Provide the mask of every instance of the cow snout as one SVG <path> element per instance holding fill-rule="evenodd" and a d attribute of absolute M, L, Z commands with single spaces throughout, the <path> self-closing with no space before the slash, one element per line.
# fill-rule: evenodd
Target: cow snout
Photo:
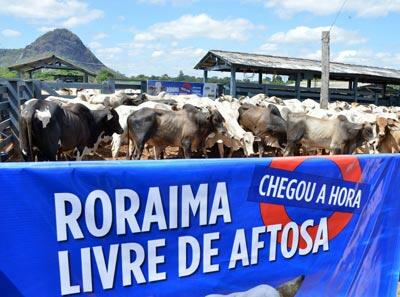
<path fill-rule="evenodd" d="M 117 133 L 116 131 L 117 134 L 122 134 L 124 131 L 120 125 L 117 129 Z"/>
<path fill-rule="evenodd" d="M 218 133 L 221 134 L 225 135 L 227 132 L 226 128 L 222 126 L 220 127 L 218 127 L 217 130 Z"/>

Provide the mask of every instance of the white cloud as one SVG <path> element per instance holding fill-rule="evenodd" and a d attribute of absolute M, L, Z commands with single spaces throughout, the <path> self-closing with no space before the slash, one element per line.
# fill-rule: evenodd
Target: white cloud
<path fill-rule="evenodd" d="M 98 41 L 94 41 L 89 43 L 89 47 L 92 49 L 98 49 L 102 47 L 101 43 L 97 42 Z"/>
<path fill-rule="evenodd" d="M 344 0 L 327 0 L 323 1 L 319 0 L 304 0 L 300 1 L 296 0 L 261 0 L 258 2 L 264 2 L 268 9 L 273 8 L 282 17 L 290 17 L 297 13 L 306 12 L 316 15 L 327 15 L 336 13 L 340 8 Z M 343 10 L 346 11 L 355 13 L 359 17 L 376 17 L 385 16 L 391 12 L 400 12 L 400 0 L 352 0 L 346 2 Z"/>
<path fill-rule="evenodd" d="M 5 29 L 1 31 L 1 34 L 6 37 L 13 38 L 19 37 L 21 36 L 21 32 L 17 31 L 18 30 L 9 29 Z"/>
<path fill-rule="evenodd" d="M 321 50 L 316 50 L 318 51 L 310 52 L 305 52 L 302 56 L 302 58 L 316 60 L 321 60 L 321 54 L 322 56 Z"/>
<path fill-rule="evenodd" d="M 249 31 L 255 28 L 254 24 L 247 20 L 242 18 L 220 20 L 216 20 L 205 14 L 200 14 L 198 15 L 185 15 L 175 20 L 168 22 L 157 23 L 148 28 L 146 31 L 136 34 L 134 40 L 138 42 L 147 42 L 155 40 L 162 37 L 166 37 L 179 40 L 197 37 L 201 37 L 220 40 L 226 40 L 243 41 L 247 40 Z"/>
<path fill-rule="evenodd" d="M 100 10 L 95 9 L 95 10 L 88 11 L 84 16 L 74 16 L 70 17 L 62 23 L 63 26 L 69 28 L 75 27 L 81 25 L 89 23 L 103 16 L 103 12 Z"/>
<path fill-rule="evenodd" d="M 286 32 L 278 32 L 274 34 L 269 38 L 269 42 L 276 43 L 300 43 L 319 42 L 321 39 L 321 32 L 329 30 L 330 27 L 315 27 L 313 28 L 305 26 L 299 26 Z M 340 27 L 334 26 L 331 32 L 331 42 L 343 43 L 350 44 L 357 44 L 361 43 L 366 42 L 366 39 L 360 36 L 356 31 L 352 31 L 344 29 Z"/>
<path fill-rule="evenodd" d="M 387 52 L 376 52 L 370 49 L 360 49 L 356 50 L 352 49 L 353 50 L 344 50 L 339 52 L 333 56 L 332 60 L 339 62 L 346 63 L 351 63 L 363 65 L 368 65 L 381 67 L 396 68 L 400 68 L 400 54 L 393 53 Z"/>
<path fill-rule="evenodd" d="M 93 40 L 101 40 L 107 37 L 109 35 L 103 32 L 100 32 L 98 33 L 93 36 Z"/>
<path fill-rule="evenodd" d="M 198 1 L 199 0 L 138 0 L 137 3 L 156 5 L 164 5 L 168 4 L 169 5 L 178 6 L 189 5 L 194 3 Z"/>
<path fill-rule="evenodd" d="M 91 9 L 88 4 L 80 0 L 43 0 L 39 1 L 33 0 L 22 0 L 16 1 L 0 0 L 0 14 L 9 15 L 18 18 L 26 19 L 32 22 L 39 23 L 43 25 L 47 25 L 52 24 L 53 26 L 61 24 L 62 25 L 69 28 L 88 23 L 103 16 L 103 11 L 96 9 Z"/>
<path fill-rule="evenodd" d="M 43 33 L 45 33 L 53 30 L 57 28 L 54 27 L 43 26 L 37 29 L 39 30 L 39 31 Z"/>
<path fill-rule="evenodd" d="M 281 54 L 281 52 L 279 50 L 279 46 L 277 44 L 273 43 L 270 43 L 268 42 L 260 46 L 258 50 L 265 54 L 274 55 Z"/>
<path fill-rule="evenodd" d="M 160 50 L 156 50 L 155 52 L 154 50 L 151 56 L 154 58 L 157 58 L 162 56 L 164 55 L 164 51 Z"/>

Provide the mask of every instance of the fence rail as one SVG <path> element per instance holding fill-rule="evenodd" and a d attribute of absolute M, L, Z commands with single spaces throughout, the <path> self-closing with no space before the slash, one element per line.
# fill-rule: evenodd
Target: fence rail
<path fill-rule="evenodd" d="M 262 93 L 266 94 L 268 96 L 276 96 L 282 98 L 297 98 L 301 100 L 309 98 L 319 101 L 320 95 L 320 88 L 310 88 L 300 87 L 298 93 L 295 87 L 282 85 L 275 85 L 265 84 L 261 85 L 256 83 L 237 83 L 237 95 L 241 95 L 250 96 Z M 383 94 L 379 92 L 356 90 L 352 89 L 330 88 L 330 100 L 337 100 L 353 102 L 368 103 L 373 103 L 377 105 L 400 105 L 400 93 L 383 96 Z"/>

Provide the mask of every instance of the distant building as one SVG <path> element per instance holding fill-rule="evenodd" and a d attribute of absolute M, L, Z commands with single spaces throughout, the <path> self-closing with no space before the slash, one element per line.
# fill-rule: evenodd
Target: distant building
<path fill-rule="evenodd" d="M 208 77 L 208 72 L 213 71 L 227 72 L 231 74 L 229 92 L 232 96 L 243 95 L 251 95 L 263 92 L 269 96 L 276 96 L 284 98 L 312 99 L 319 100 L 320 94 L 321 61 L 305 59 L 246 53 L 211 50 L 200 60 L 194 68 L 204 71 L 204 82 Z M 400 105 L 400 93 L 398 89 L 392 87 L 388 93 L 388 85 L 400 86 L 400 70 L 330 62 L 330 79 L 336 82 L 331 84 L 330 95 L 331 100 L 340 100 L 391 105 Z M 293 85 L 281 85 L 263 84 L 263 75 L 283 75 L 294 81 Z M 236 79 L 236 73 L 247 73 L 258 74 L 258 83 L 238 83 Z M 376 87 L 370 88 L 359 88 L 371 84 Z"/>
<path fill-rule="evenodd" d="M 41 71 L 44 69 L 67 70 L 74 70 L 79 72 L 83 75 L 79 76 L 67 75 L 68 76 L 59 75 L 59 79 L 67 81 L 84 82 L 88 82 L 90 77 L 95 77 L 97 74 L 89 70 L 84 67 L 78 65 L 74 62 L 62 57 L 58 56 L 54 54 L 47 54 L 42 56 L 31 59 L 23 60 L 13 65 L 8 67 L 11 70 L 17 71 L 20 77 L 22 78 L 26 75 L 32 79 L 32 75 L 34 72 Z"/>

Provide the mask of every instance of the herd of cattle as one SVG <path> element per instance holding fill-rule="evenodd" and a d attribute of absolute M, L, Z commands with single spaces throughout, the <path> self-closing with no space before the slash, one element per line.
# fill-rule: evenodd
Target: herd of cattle
<path fill-rule="evenodd" d="M 21 105 L 21 131 L 20 144 L 22 155 L 26 161 L 69 160 L 81 160 L 84 156 L 95 152 L 99 145 L 103 145 L 111 140 L 111 155 L 116 159 L 123 144 L 128 144 L 127 159 L 140 159 L 146 149 L 157 159 L 165 156 L 166 147 L 177 147 L 181 157 L 189 158 L 194 155 L 207 157 L 211 149 L 217 151 L 220 157 L 236 155 L 250 156 L 267 154 L 275 156 L 284 156 L 318 154 L 387 153 L 400 152 L 400 126 L 399 121 L 400 107 L 387 107 L 341 102 L 330 103 L 327 110 L 320 108 L 318 103 L 310 99 L 302 101 L 295 99 L 282 100 L 276 97 L 268 97 L 262 94 L 251 97 L 233 98 L 229 96 L 222 96 L 216 100 L 192 95 L 171 95 L 164 93 L 154 96 L 136 93 L 131 90 L 118 91 L 112 95 L 99 94 L 92 90 L 78 91 L 75 99 L 50 96 L 43 100 L 32 99 Z"/>

